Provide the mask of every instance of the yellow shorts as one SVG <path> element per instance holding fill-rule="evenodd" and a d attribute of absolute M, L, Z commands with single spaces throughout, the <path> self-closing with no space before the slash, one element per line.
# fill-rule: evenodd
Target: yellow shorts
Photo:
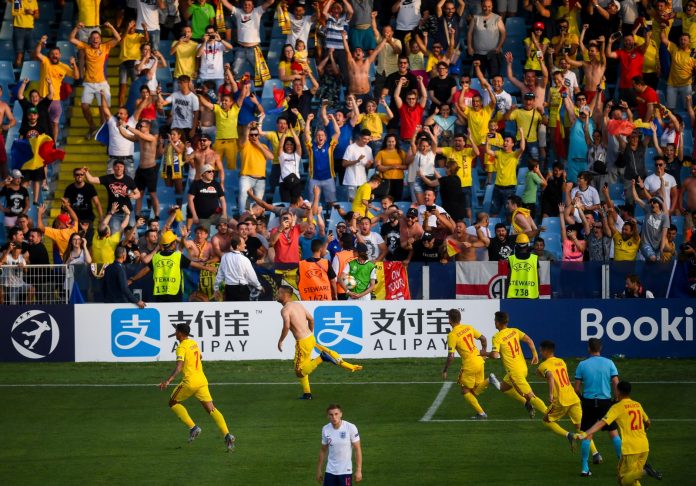
<path fill-rule="evenodd" d="M 465 363 L 461 368 L 457 382 L 461 387 L 474 390 L 473 389 L 481 385 L 485 382 L 484 361 L 482 358 L 478 357 L 478 359 L 473 359 Z"/>
<path fill-rule="evenodd" d="M 523 396 L 533 392 L 530 386 L 527 381 L 527 370 L 509 370 L 502 380 L 517 390 Z"/>
<path fill-rule="evenodd" d="M 544 420 L 548 422 L 556 422 L 565 416 L 568 416 L 571 421 L 575 426 L 581 424 L 582 414 L 581 402 L 577 402 L 569 406 L 564 406 L 554 403 L 549 404 Z"/>
<path fill-rule="evenodd" d="M 193 386 L 187 383 L 181 382 L 174 390 L 170 398 L 178 402 L 182 402 L 193 396 L 201 402 L 212 402 L 213 400 L 208 388 L 208 384 Z"/>
<path fill-rule="evenodd" d="M 618 466 L 618 474 L 619 482 L 627 474 L 634 472 L 642 471 L 647 461 L 649 452 L 641 452 L 643 453 L 631 454 L 622 454 Z"/>
<path fill-rule="evenodd" d="M 222 161 L 226 161 L 226 168 L 232 170 L 236 170 L 237 166 L 237 162 L 238 148 L 237 139 L 217 139 L 213 145 L 213 150 L 220 156 Z"/>
<path fill-rule="evenodd" d="M 303 377 L 302 367 L 311 361 L 311 355 L 316 343 L 314 335 L 311 334 L 306 337 L 297 341 L 295 347 L 294 366 L 295 372 L 298 377 Z"/>

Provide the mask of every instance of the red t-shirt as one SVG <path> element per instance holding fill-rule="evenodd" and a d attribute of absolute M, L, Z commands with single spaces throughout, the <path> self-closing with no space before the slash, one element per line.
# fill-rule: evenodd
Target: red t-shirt
<path fill-rule="evenodd" d="M 647 105 L 650 103 L 658 104 L 659 100 L 658 96 L 654 89 L 648 86 L 642 93 L 637 94 L 637 107 L 638 117 L 645 121 L 649 120 L 645 120 L 647 109 Z"/>
<path fill-rule="evenodd" d="M 288 233 L 287 236 L 282 233 L 274 245 L 275 255 L 275 263 L 299 263 L 300 256 L 299 239 L 301 233 L 299 225 L 295 225 Z M 279 228 L 274 228 L 271 232 L 272 235 L 278 232 Z"/>
<path fill-rule="evenodd" d="M 422 125 L 424 109 L 418 102 L 414 107 L 410 107 L 404 102 L 399 110 L 400 122 L 400 138 L 403 140 L 411 140 L 416 130 L 417 125 Z"/>
<path fill-rule="evenodd" d="M 634 49 L 630 52 L 621 49 L 615 51 L 621 66 L 621 75 L 619 81 L 619 88 L 626 89 L 632 88 L 632 79 L 637 76 L 641 76 L 644 62 L 644 55 Z"/>

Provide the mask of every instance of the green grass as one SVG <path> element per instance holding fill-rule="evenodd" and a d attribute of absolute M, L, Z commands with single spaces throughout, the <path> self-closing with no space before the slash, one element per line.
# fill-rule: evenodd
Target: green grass
<path fill-rule="evenodd" d="M 539 420 L 527 420 L 524 409 L 491 387 L 480 399 L 491 419 L 521 419 L 509 422 L 419 422 L 442 387 L 439 375 L 444 359 L 365 360 L 365 371 L 351 374 L 324 363 L 311 377 L 315 399 L 310 402 L 296 400 L 301 393 L 289 361 L 211 362 L 204 363 L 214 399 L 237 438 L 237 452 L 228 455 L 214 423 L 193 399 L 185 403 L 192 417 L 205 431 L 192 445 L 186 442 L 187 430 L 166 407 L 169 394 L 154 387 L 172 370 L 173 363 L 121 364 L 3 364 L 0 385 L 4 407 L 0 422 L 0 484 L 171 484 L 313 485 L 322 425 L 326 424 L 325 409 L 329 402 L 339 402 L 344 408 L 344 418 L 358 425 L 364 454 L 364 483 L 375 485 L 421 485 L 462 484 L 513 485 L 532 482 L 545 485 L 614 484 L 616 460 L 606 434 L 599 435 L 596 442 L 606 461 L 594 468 L 591 480 L 579 478 L 579 453 L 571 454 L 565 440 L 544 429 Z M 616 363 L 623 378 L 636 382 L 667 381 L 672 383 L 635 383 L 634 395 L 654 421 L 649 437 L 651 445 L 650 462 L 665 473 L 664 484 L 693 484 L 687 471 L 696 458 L 691 438 L 696 435 L 696 383 L 674 383 L 694 380 L 695 360 L 629 360 Z M 473 415 L 454 386 L 432 419 L 436 420 L 462 420 Z M 149 386 L 5 386 L 10 384 L 103 385 L 153 384 Z M 536 393 L 546 400 L 546 386 L 531 377 Z M 500 363 L 492 363 L 485 370 L 501 373 Z M 577 362 L 571 361 L 568 366 L 573 372 Z M 450 376 L 456 376 L 457 368 L 451 369 Z"/>

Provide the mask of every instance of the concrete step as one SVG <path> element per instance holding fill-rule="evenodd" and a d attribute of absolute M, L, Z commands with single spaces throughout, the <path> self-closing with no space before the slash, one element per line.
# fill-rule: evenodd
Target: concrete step
<path fill-rule="evenodd" d="M 67 141 L 66 152 L 73 146 L 79 145 L 84 146 L 93 147 L 97 150 L 105 147 L 95 140 L 91 139 L 85 139 L 83 135 L 87 132 L 85 128 L 82 128 L 74 131 L 70 130 L 72 134 L 67 136 Z"/>
<path fill-rule="evenodd" d="M 107 156 L 104 152 L 98 153 L 79 153 L 71 152 L 69 146 L 65 148 L 66 154 L 63 164 L 72 162 L 84 164 L 89 164 L 100 161 L 106 161 Z"/>
<path fill-rule="evenodd" d="M 99 156 L 107 154 L 107 150 L 105 146 L 100 144 L 92 145 L 94 144 L 79 144 L 69 143 L 65 148 L 68 154 L 86 154 L 99 155 Z"/>

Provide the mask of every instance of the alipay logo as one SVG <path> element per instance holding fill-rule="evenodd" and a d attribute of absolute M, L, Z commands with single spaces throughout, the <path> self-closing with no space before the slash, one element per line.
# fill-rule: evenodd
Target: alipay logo
<path fill-rule="evenodd" d="M 113 311 L 111 317 L 112 354 L 116 357 L 153 357 L 158 355 L 160 351 L 160 319 L 159 312 L 155 309 L 118 309 Z"/>
<path fill-rule="evenodd" d="M 340 354 L 352 355 L 357 354 L 363 349 L 362 340 L 363 335 L 362 316 L 362 312 L 360 308 L 356 306 L 321 306 L 316 308 L 314 312 L 315 324 L 315 335 L 318 343 L 332 349 Z"/>

